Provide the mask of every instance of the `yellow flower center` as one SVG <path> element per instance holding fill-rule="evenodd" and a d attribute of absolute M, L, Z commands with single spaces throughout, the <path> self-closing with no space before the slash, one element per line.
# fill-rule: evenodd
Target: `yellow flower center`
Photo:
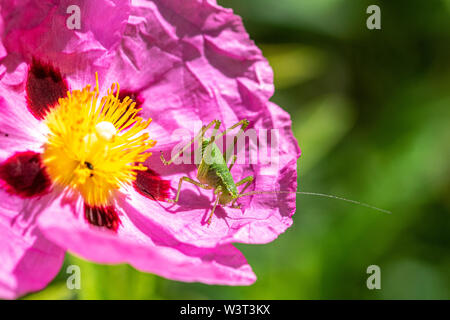
<path fill-rule="evenodd" d="M 135 103 L 129 97 L 119 100 L 119 84 L 113 84 L 107 95 L 103 97 L 98 105 L 99 88 L 97 79 L 96 87 L 92 91 L 90 84 L 80 91 L 68 92 L 68 96 L 60 99 L 58 105 L 46 116 L 45 121 L 49 129 L 48 139 L 44 146 L 43 160 L 52 181 L 63 188 L 67 187 L 81 195 L 86 203 L 92 206 L 102 206 L 110 204 L 115 194 L 120 187 L 132 183 L 136 178 L 137 170 L 147 170 L 142 164 L 151 154 L 147 150 L 155 145 L 156 141 L 150 140 L 148 133 L 141 133 L 150 124 L 151 118 L 146 121 L 136 115 L 142 109 L 137 109 Z"/>

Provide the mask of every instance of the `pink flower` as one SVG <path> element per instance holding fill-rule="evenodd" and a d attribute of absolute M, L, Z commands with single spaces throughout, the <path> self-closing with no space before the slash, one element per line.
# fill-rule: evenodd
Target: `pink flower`
<path fill-rule="evenodd" d="M 192 164 L 164 166 L 159 159 L 159 152 L 169 153 L 180 140 L 172 137 L 172 132 L 183 128 L 191 133 L 195 122 L 206 124 L 215 119 L 222 120 L 221 131 L 242 119 L 250 120 L 250 128 L 258 130 L 278 129 L 278 164 L 236 164 L 231 171 L 236 181 L 253 174 L 256 183 L 248 190 L 296 190 L 296 162 L 301 152 L 292 133 L 289 115 L 269 100 L 273 93 L 272 70 L 245 31 L 240 18 L 212 1 L 106 1 L 33 1 L 7 0 L 1 5 L 0 30 L 3 34 L 0 52 L 0 297 L 13 298 L 45 287 L 60 269 L 66 250 L 97 263 L 128 263 L 141 270 L 179 281 L 198 281 L 210 284 L 250 285 L 256 278 L 245 258 L 231 243 L 268 243 L 290 226 L 295 208 L 295 194 L 280 194 L 269 198 L 256 195 L 242 199 L 242 210 L 218 206 L 210 226 L 204 222 L 212 207 L 212 193 L 188 184 L 183 186 L 178 205 L 165 202 L 164 198 L 174 198 L 179 179 L 183 176 L 196 177 L 196 167 Z M 81 8 L 81 30 L 69 30 L 66 25 L 67 7 L 75 4 Z M 93 115 L 94 110 L 104 110 L 100 115 Z M 120 91 L 110 85 L 120 83 Z M 99 81 L 96 87 L 96 71 Z"/>

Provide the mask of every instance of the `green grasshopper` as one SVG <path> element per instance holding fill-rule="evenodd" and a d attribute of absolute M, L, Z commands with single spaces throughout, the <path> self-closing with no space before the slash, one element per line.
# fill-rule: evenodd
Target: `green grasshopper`
<path fill-rule="evenodd" d="M 283 194 L 292 193 L 331 198 L 348 202 L 364 206 L 379 211 L 387 213 L 392 212 L 360 202 L 332 195 L 311 192 L 289 191 L 256 191 L 244 193 L 245 191 L 254 181 L 254 176 L 249 176 L 237 182 L 235 182 L 230 172 L 238 156 L 234 155 L 229 167 L 227 164 L 236 144 L 238 138 L 248 126 L 249 122 L 244 119 L 230 127 L 218 135 L 217 132 L 222 122 L 218 120 L 211 121 L 207 126 L 203 126 L 199 133 L 187 144 L 168 161 L 164 157 L 161 151 L 161 160 L 165 165 L 169 165 L 198 140 L 201 140 L 201 152 L 202 158 L 200 163 L 197 167 L 197 181 L 185 176 L 179 180 L 178 188 L 175 200 L 167 199 L 170 202 L 177 203 L 179 198 L 183 181 L 186 181 L 206 190 L 213 190 L 216 197 L 214 205 L 206 223 L 210 224 L 216 208 L 218 204 L 222 205 L 226 205 L 230 203 L 232 208 L 241 208 L 235 205 L 238 198 L 252 195 L 263 194 Z M 218 146 L 216 145 L 215 140 L 222 137 L 228 132 L 240 126 L 241 127 L 233 142 L 223 155 Z M 213 133 L 210 139 L 204 137 L 205 132 L 214 126 Z M 239 193 L 237 187 L 246 184 Z"/>
<path fill-rule="evenodd" d="M 202 158 L 200 164 L 197 165 L 197 176 L 198 182 L 186 176 L 181 178 L 179 181 L 178 189 L 175 200 L 168 200 L 177 204 L 179 198 L 183 181 L 186 181 L 206 190 L 213 190 L 216 197 L 214 204 L 208 219 L 206 223 L 210 224 L 216 208 L 218 204 L 222 205 L 226 205 L 230 203 L 232 208 L 241 208 L 235 205 L 237 199 L 243 195 L 245 190 L 253 183 L 254 177 L 249 176 L 237 182 L 235 182 L 230 172 L 237 159 L 237 155 L 233 155 L 229 167 L 227 164 L 234 150 L 234 145 L 236 144 L 238 137 L 242 134 L 250 123 L 244 119 L 217 135 L 217 132 L 222 122 L 218 120 L 213 120 L 207 125 L 202 127 L 199 133 L 186 145 L 167 162 L 161 151 L 161 160 L 166 165 L 170 164 L 199 139 L 201 142 L 201 152 Z M 238 134 L 234 138 L 234 142 L 226 151 L 224 156 L 214 140 L 222 137 L 230 131 L 230 130 L 240 127 Z M 210 129 L 213 126 L 213 134 L 209 139 L 204 137 L 206 131 Z M 237 187 L 246 184 L 239 193 Z"/>

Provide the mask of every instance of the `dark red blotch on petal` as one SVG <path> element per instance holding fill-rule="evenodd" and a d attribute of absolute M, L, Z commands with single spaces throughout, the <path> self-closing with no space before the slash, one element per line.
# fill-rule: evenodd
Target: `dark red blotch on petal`
<path fill-rule="evenodd" d="M 59 98 L 63 98 L 67 96 L 68 86 L 66 81 L 62 76 L 59 70 L 51 65 L 50 63 L 44 63 L 38 60 L 33 59 L 29 68 L 28 73 L 26 86 L 27 98 L 27 103 L 29 111 L 39 120 L 43 119 L 50 109 L 57 104 Z"/>
<path fill-rule="evenodd" d="M 50 191 L 51 181 L 45 170 L 40 154 L 35 152 L 28 151 L 15 154 L 0 165 L 0 175 L 1 185 L 5 188 L 7 192 L 26 198 L 42 195 Z"/>
<path fill-rule="evenodd" d="M 92 225 L 100 227 L 104 227 L 108 229 L 116 232 L 121 222 L 116 210 L 113 206 L 91 206 L 85 203 L 84 208 L 85 217 L 86 221 Z"/>
<path fill-rule="evenodd" d="M 143 99 L 140 97 L 140 93 L 138 92 L 128 90 L 124 89 L 125 90 L 120 89 L 118 97 L 120 101 L 122 101 L 128 96 L 131 100 L 135 102 L 135 108 L 139 108 L 141 107 L 143 103 Z M 131 117 L 127 117 L 129 118 L 124 121 L 124 124 L 125 124 L 129 121 Z M 129 110 L 130 107 L 128 105 L 125 112 Z M 137 114 L 137 116 L 141 116 L 140 111 Z M 123 124 L 120 129 L 124 128 Z M 122 117 L 118 118 L 121 119 Z"/>
<path fill-rule="evenodd" d="M 164 200 L 169 198 L 170 182 L 162 179 L 160 175 L 154 171 L 148 168 L 146 171 L 138 171 L 136 179 L 134 183 L 135 189 L 141 194 L 153 200 Z"/>
<path fill-rule="evenodd" d="M 140 108 L 142 106 L 143 102 L 143 100 L 139 92 L 129 90 L 125 89 L 121 89 L 119 92 L 119 98 L 121 101 L 126 97 L 128 96 L 131 99 L 136 103 L 136 108 Z"/>

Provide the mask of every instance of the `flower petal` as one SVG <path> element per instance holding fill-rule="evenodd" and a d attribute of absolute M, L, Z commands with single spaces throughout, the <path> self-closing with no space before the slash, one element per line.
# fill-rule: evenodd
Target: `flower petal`
<path fill-rule="evenodd" d="M 213 1 L 191 1 L 171 0 L 166 1 L 133 1 L 131 14 L 122 41 L 108 75 L 109 79 L 121 79 L 121 85 L 140 92 L 144 100 L 142 116 L 153 118 L 153 123 L 166 130 L 165 135 L 159 130 L 148 129 L 153 139 L 166 141 L 169 135 L 173 141 L 182 140 L 187 135 L 192 138 L 201 128 L 215 118 L 222 121 L 221 131 L 243 119 L 250 120 L 249 129 L 254 129 L 257 134 L 267 132 L 276 136 L 270 144 L 277 156 L 272 158 L 263 154 L 257 163 L 253 163 L 247 158 L 233 167 L 232 174 L 236 182 L 248 176 L 253 176 L 255 183 L 246 191 L 297 191 L 297 160 L 300 155 L 300 149 L 292 133 L 290 115 L 268 100 L 273 95 L 273 73 L 267 61 L 245 31 L 240 17 L 233 14 L 232 10 L 220 7 Z M 137 193 L 130 192 L 131 202 L 152 221 L 174 236 L 179 241 L 197 246 L 213 247 L 219 244 L 234 242 L 265 243 L 273 240 L 293 223 L 291 217 L 295 210 L 295 194 L 256 195 L 242 199 L 243 210 L 218 207 L 209 227 L 204 223 L 212 207 L 212 193 L 184 182 L 178 205 L 152 203 Z M 162 150 L 167 155 L 173 146 L 156 144 L 146 165 L 170 181 L 172 186 L 177 186 L 181 176 L 196 178 L 196 167 L 192 165 L 179 165 L 163 166 L 156 155 Z M 241 153 L 240 158 L 246 157 Z"/>
<path fill-rule="evenodd" d="M 27 200 L 23 200 L 17 197 L 12 197 L 6 193 L 0 190 L 0 298 L 12 299 L 20 296 L 26 293 L 42 289 L 53 279 L 60 269 L 64 259 L 64 250 L 46 239 L 38 229 L 33 224 L 32 217 L 33 215 L 32 210 L 38 206 L 37 202 Z"/>
<path fill-rule="evenodd" d="M 276 129 L 279 136 L 270 142 L 276 144 L 277 158 L 275 164 L 255 163 L 236 164 L 232 172 L 235 182 L 252 174 L 256 183 L 247 190 L 281 191 L 296 191 L 297 161 L 300 151 L 291 130 L 290 118 L 283 110 L 268 101 L 273 93 L 272 70 L 260 51 L 249 38 L 239 17 L 210 1 L 155 0 L 151 1 L 133 1 L 131 14 L 119 46 L 109 46 L 99 40 L 103 36 L 90 32 L 66 32 L 60 8 L 43 6 L 31 15 L 32 28 L 24 19 L 12 6 L 7 6 L 11 22 L 16 14 L 21 17 L 8 28 L 5 45 L 8 52 L 18 53 L 28 62 L 32 51 L 53 61 L 68 77 L 70 85 L 92 83 L 93 70 L 104 68 L 99 77 L 103 83 L 119 81 L 122 88 L 138 93 L 143 102 L 142 116 L 154 118 L 148 132 L 159 144 L 152 151 L 157 156 L 159 150 L 169 151 L 177 141 L 172 135 L 178 128 L 191 135 L 197 121 L 204 125 L 215 119 L 223 120 L 222 128 L 230 126 L 243 119 L 250 120 L 252 129 L 259 131 Z M 63 214 L 67 208 L 61 203 L 53 203 L 38 219 L 44 234 L 60 245 L 86 258 L 102 263 L 128 262 L 137 268 L 177 280 L 227 284 L 248 284 L 254 281 L 254 275 L 240 252 L 229 243 L 234 242 L 263 243 L 273 240 L 292 223 L 291 217 L 295 210 L 295 194 L 257 195 L 243 199 L 243 210 L 218 207 L 211 226 L 204 224 L 212 206 L 211 194 L 185 183 L 178 203 L 174 206 L 149 200 L 131 188 L 129 195 L 130 203 L 122 205 L 121 225 L 117 234 L 88 225 L 84 219 L 81 208 L 73 209 L 75 213 Z M 195 165 L 177 165 L 163 167 L 158 157 L 153 155 L 147 164 L 175 186 L 183 175 L 195 178 Z M 61 39 L 47 39 L 45 33 L 49 30 L 62 35 Z M 22 43 L 18 37 L 24 26 L 30 27 L 25 32 L 28 43 Z M 4 60 L 13 65 L 15 55 L 8 55 Z M 18 81 L 4 72 L 3 78 L 11 82 Z M 41 45 L 44 38 L 50 44 L 48 50 Z M 38 43 L 30 37 L 37 35 Z M 14 23 L 19 27 L 15 33 Z"/>
<path fill-rule="evenodd" d="M 237 285 L 247 285 L 255 282 L 255 277 L 250 267 L 241 253 L 231 245 L 226 245 L 208 249 L 180 243 L 170 234 L 166 233 L 157 225 L 149 223 L 137 210 L 123 202 L 121 210 L 128 214 L 120 216 L 122 223 L 116 233 L 106 229 L 102 229 L 89 225 L 80 214 L 81 205 L 73 206 L 63 200 L 59 199 L 46 208 L 38 219 L 39 226 L 45 235 L 50 239 L 64 248 L 82 257 L 98 263 L 128 263 L 140 270 L 157 274 L 166 278 L 190 282 L 197 281 L 212 284 Z"/>
<path fill-rule="evenodd" d="M 4 188 L 9 193 L 13 195 L 17 195 L 23 198 L 30 198 L 43 195 L 50 191 L 52 182 L 47 174 L 39 153 L 29 151 L 25 152 L 17 153 L 0 164 L 0 187 Z"/>
<path fill-rule="evenodd" d="M 166 125 L 170 128 L 183 127 L 189 128 L 192 121 L 199 118 L 205 121 L 217 117 L 229 124 L 245 117 L 256 116 L 259 108 L 266 108 L 265 103 L 273 93 L 273 78 L 270 66 L 259 50 L 249 38 L 242 24 L 240 17 L 234 15 L 230 9 L 225 9 L 210 2 L 202 1 L 154 1 L 150 2 L 134 1 L 129 21 L 120 46 L 110 69 L 109 79 L 121 79 L 121 85 L 131 90 L 140 90 L 149 111 L 154 111 L 148 115 L 154 118 L 155 122 Z M 173 113 L 178 113 L 178 117 L 174 118 Z"/>
<path fill-rule="evenodd" d="M 30 111 L 37 119 L 42 120 L 48 112 L 53 107 L 58 103 L 58 99 L 63 98 L 67 96 L 68 86 L 66 81 L 62 76 L 59 70 L 54 67 L 51 63 L 45 63 L 39 60 L 33 59 L 29 68 L 28 73 L 26 87 L 28 108 Z"/>
<path fill-rule="evenodd" d="M 84 206 L 84 214 L 86 221 L 92 225 L 106 228 L 113 231 L 117 231 L 118 228 L 121 222 L 117 212 L 114 206 L 102 206 L 94 207 L 96 206 L 91 206 L 85 203 Z"/>
<path fill-rule="evenodd" d="M 16 152 L 21 152 L 26 150 L 39 151 L 45 139 L 46 126 L 39 121 L 28 111 L 24 95 L 17 92 L 9 86 L 0 83 L 0 108 L 1 112 L 0 121 L 0 160 L 7 158 Z"/>
<path fill-rule="evenodd" d="M 140 193 L 150 199 L 157 200 L 165 200 L 169 198 L 170 182 L 161 178 L 159 174 L 153 170 L 147 168 L 147 171 L 138 171 L 137 174 L 136 179 L 134 182 L 134 188 Z"/>
<path fill-rule="evenodd" d="M 295 211 L 295 193 L 297 185 L 296 161 L 294 160 L 280 169 L 278 175 L 268 175 L 260 174 L 262 170 L 254 171 L 257 188 L 253 187 L 253 190 L 262 191 L 277 191 L 294 192 L 290 194 L 260 194 L 241 199 L 242 210 L 226 207 L 218 206 L 212 219 L 212 223 L 208 225 L 207 220 L 213 206 L 213 191 L 206 192 L 189 183 L 183 183 L 179 203 L 175 204 L 152 201 L 133 190 L 129 190 L 129 202 L 149 220 L 158 225 L 181 242 L 203 247 L 213 247 L 217 245 L 236 242 L 258 244 L 272 242 L 292 224 L 292 216 Z M 173 185 L 178 186 L 178 180 L 186 173 L 166 171 L 164 167 L 159 167 L 155 170 L 161 171 L 173 181 Z M 243 175 L 236 175 L 237 170 L 232 170 L 235 176 L 242 177 L 250 175 L 251 171 Z M 176 197 L 174 191 L 172 198 Z M 151 163 L 158 165 L 156 161 Z"/>
<path fill-rule="evenodd" d="M 8 55 L 2 63 L 7 64 L 9 70 L 18 60 L 30 63 L 33 56 L 42 61 L 50 61 L 66 75 L 70 75 L 69 84 L 78 88 L 94 81 L 95 70 L 101 72 L 106 69 L 111 58 L 110 49 L 118 45 L 129 14 L 129 1 L 117 0 L 100 0 L 96 1 L 82 0 L 73 1 L 69 0 L 54 1 L 48 0 L 35 1 L 31 0 L 7 0 L 2 2 L 1 13 L 4 23 L 3 45 Z M 75 13 L 68 9 L 74 5 L 80 7 L 80 29 L 69 28 L 68 20 Z"/>

